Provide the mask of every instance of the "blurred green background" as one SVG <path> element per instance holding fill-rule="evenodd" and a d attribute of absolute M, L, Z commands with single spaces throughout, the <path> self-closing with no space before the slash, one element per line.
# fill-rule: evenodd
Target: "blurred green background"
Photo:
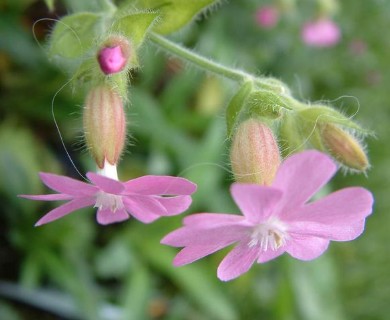
<path fill-rule="evenodd" d="M 361 185 L 373 191 L 376 199 L 374 213 L 367 221 L 365 233 L 352 243 L 332 243 L 325 255 L 308 264 L 285 256 L 263 265 L 255 265 L 246 275 L 226 284 L 217 280 L 216 269 L 226 250 L 185 267 L 175 268 L 170 264 L 177 250 L 158 244 L 163 236 L 180 225 L 181 217 L 166 218 L 147 226 L 133 219 L 124 223 L 102 227 L 95 222 L 94 210 L 82 210 L 43 227 L 33 228 L 34 223 L 51 208 L 51 204 L 20 199 L 15 195 L 47 192 L 37 177 L 39 170 L 78 177 L 63 147 L 53 120 L 52 107 L 68 152 L 81 173 L 95 168 L 82 143 L 81 112 L 84 92 L 70 89 L 67 74 L 49 63 L 44 51 L 45 39 L 53 25 L 53 21 L 41 21 L 35 27 L 36 43 L 32 30 L 33 22 L 44 17 L 56 18 L 67 12 L 65 4 L 57 3 L 57 12 L 48 12 L 44 2 L 30 0 L 2 1 L 0 8 L 0 320 L 31 319 L 217 319 L 221 320 L 248 319 L 365 319 L 373 320 L 388 319 L 390 312 L 389 197 L 387 193 L 390 179 L 388 138 L 390 134 L 389 82 L 390 26 L 390 2 L 383 0 L 362 1 L 342 0 L 334 17 L 342 31 L 342 40 L 334 48 L 309 48 L 300 40 L 300 29 L 303 23 L 316 17 L 318 7 L 314 0 L 280 1 L 287 6 L 281 14 L 279 23 L 273 29 L 262 29 L 255 21 L 256 10 L 267 2 L 258 0 L 235 0 L 225 1 L 171 38 L 225 64 L 242 68 L 253 73 L 275 76 L 289 85 L 296 97 L 306 101 L 327 101 L 375 132 L 377 137 L 368 139 L 367 144 L 372 167 L 366 176 L 339 173 L 331 187 L 335 189 L 351 185 Z M 227 190 L 232 181 L 228 161 L 228 142 L 225 137 L 224 109 L 235 88 L 235 84 L 195 70 L 178 60 L 167 57 L 153 46 L 146 44 L 140 53 L 142 68 L 132 74 L 128 117 L 129 145 L 118 170 L 122 180 L 146 174 L 164 174 L 184 176 L 199 184 L 192 208 L 187 212 L 238 212 Z"/>

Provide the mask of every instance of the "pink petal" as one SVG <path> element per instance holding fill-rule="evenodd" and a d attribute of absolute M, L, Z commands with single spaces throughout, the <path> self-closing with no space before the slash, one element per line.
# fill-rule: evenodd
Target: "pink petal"
<path fill-rule="evenodd" d="M 183 220 L 184 225 L 192 227 L 207 228 L 219 227 L 223 225 L 238 224 L 245 221 L 245 217 L 239 215 L 229 214 L 207 213 L 199 213 L 197 214 L 193 214 L 185 217 Z"/>
<path fill-rule="evenodd" d="M 222 244 L 220 242 L 220 244 L 200 246 L 189 246 L 182 249 L 175 257 L 173 261 L 173 265 L 176 266 L 180 266 L 191 263 L 204 257 L 224 248 L 224 247 L 228 245 Z"/>
<path fill-rule="evenodd" d="M 88 179 L 102 190 L 107 193 L 119 195 L 124 189 L 124 184 L 116 180 L 106 177 L 102 175 L 91 172 L 88 172 L 87 175 Z"/>
<path fill-rule="evenodd" d="M 193 246 L 199 246 L 218 245 L 220 244 L 226 246 L 232 243 L 240 240 L 247 235 L 248 231 L 248 227 L 236 225 L 231 225 L 229 226 L 225 226 L 208 229 L 185 227 L 180 228 L 170 233 L 164 237 L 161 241 L 162 244 L 178 247 Z"/>
<path fill-rule="evenodd" d="M 159 217 L 168 215 L 166 209 L 155 199 L 149 196 L 137 196 L 127 197 L 123 196 L 122 199 L 125 207 L 128 213 L 133 216 L 140 221 L 145 223 L 149 223 L 158 219 Z"/>
<path fill-rule="evenodd" d="M 142 194 L 143 195 L 190 195 L 196 191 L 196 184 L 193 183 L 186 179 L 178 177 L 166 176 L 157 176 L 149 175 L 130 180 L 124 183 L 126 188 L 126 192 Z"/>
<path fill-rule="evenodd" d="M 180 214 L 188 209 L 192 202 L 192 198 L 189 196 L 177 196 L 175 197 L 161 197 L 157 198 L 157 201 L 164 207 L 166 211 L 168 216 Z"/>
<path fill-rule="evenodd" d="M 64 176 L 41 172 L 39 175 L 44 184 L 50 188 L 58 192 L 70 195 L 79 196 L 89 196 L 94 194 L 99 190 L 96 187 L 87 183 L 83 182 Z"/>
<path fill-rule="evenodd" d="M 337 169 L 333 161 L 326 155 L 317 151 L 312 150 L 310 151 L 305 151 L 288 157 L 281 165 L 276 175 L 274 182 L 272 186 L 285 192 L 278 206 L 278 211 L 281 212 L 280 217 L 290 209 L 299 207 L 314 195 L 333 175 Z"/>
<path fill-rule="evenodd" d="M 311 236 L 300 236 L 299 238 L 293 237 L 289 240 L 289 242 L 286 247 L 286 251 L 293 257 L 297 259 L 306 261 L 315 259 L 324 253 L 328 247 L 330 241 L 329 240 Z"/>
<path fill-rule="evenodd" d="M 32 200 L 51 201 L 70 200 L 74 198 L 74 196 L 66 194 L 49 194 L 45 195 L 18 195 L 18 197 L 24 198 Z"/>
<path fill-rule="evenodd" d="M 126 210 L 122 209 L 120 210 L 112 211 L 109 209 L 99 209 L 97 212 L 97 220 L 99 224 L 105 225 L 120 222 L 129 219 L 129 215 L 127 214 Z"/>
<path fill-rule="evenodd" d="M 85 207 L 91 206 L 95 203 L 95 199 L 92 197 L 87 197 L 83 198 L 77 198 L 58 207 L 52 210 L 41 218 L 35 225 L 35 226 L 39 226 L 53 221 L 58 219 L 72 212 Z"/>
<path fill-rule="evenodd" d="M 313 222 L 297 222 L 292 223 L 289 227 L 290 232 L 295 234 L 325 238 L 325 239 L 337 241 L 349 241 L 355 239 L 363 233 L 365 224 L 365 219 L 360 221 L 354 222 L 348 225 L 343 224 L 337 225 L 330 225 Z"/>
<path fill-rule="evenodd" d="M 260 263 L 264 263 L 269 261 L 281 255 L 285 252 L 285 246 L 283 246 L 278 249 L 274 251 L 275 250 L 269 250 L 260 252 L 259 255 L 257 262 Z"/>
<path fill-rule="evenodd" d="M 282 197 L 282 192 L 275 188 L 253 184 L 248 184 L 234 183 L 231 187 L 232 196 L 242 212 L 245 216 L 250 222 L 255 224 L 260 223 L 268 219 L 273 212 L 274 207 Z"/>
<path fill-rule="evenodd" d="M 223 281 L 228 281 L 233 279 L 241 275 L 249 270 L 258 257 L 259 251 L 258 247 L 249 247 L 248 244 L 243 242 L 237 245 L 222 261 L 218 268 L 217 273 L 219 279 Z"/>
<path fill-rule="evenodd" d="M 292 214 L 284 218 L 289 221 L 293 220 L 298 221 L 311 221 L 331 225 L 337 225 L 342 224 L 347 225 L 351 223 L 365 219 L 372 211 L 373 202 L 374 200 L 370 191 L 360 187 L 348 187 L 332 193 L 319 200 L 306 205 Z"/>
<path fill-rule="evenodd" d="M 372 194 L 364 188 L 358 187 L 350 187 L 335 192 L 319 200 L 309 204 L 303 207 L 286 217 L 290 222 L 288 227 L 291 232 L 322 237 L 332 240 L 343 241 L 348 241 L 356 238 L 364 231 L 364 219 L 372 212 L 373 198 Z"/>

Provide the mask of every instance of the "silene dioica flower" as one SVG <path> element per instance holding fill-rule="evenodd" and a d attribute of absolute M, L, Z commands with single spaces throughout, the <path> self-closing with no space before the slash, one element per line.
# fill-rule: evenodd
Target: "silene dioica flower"
<path fill-rule="evenodd" d="M 54 201 L 63 200 L 67 202 L 49 212 L 40 219 L 35 226 L 39 226 L 51 222 L 81 208 L 93 206 L 97 208 L 97 221 L 104 225 L 122 221 L 132 216 L 145 223 L 149 223 L 163 216 L 169 216 L 178 214 L 188 209 L 192 201 L 190 196 L 196 189 L 196 185 L 186 179 L 177 177 L 148 175 L 124 182 L 118 181 L 116 167 L 106 163 L 104 175 L 91 172 L 86 174 L 91 183 L 83 182 L 64 176 L 47 173 L 40 173 L 41 179 L 45 185 L 58 193 L 42 195 L 22 195 L 21 197 L 33 200 Z"/>
<path fill-rule="evenodd" d="M 304 43 L 310 46 L 317 47 L 331 47 L 335 45 L 340 41 L 341 35 L 340 29 L 338 25 L 332 20 L 328 18 L 323 18 L 308 22 L 304 25 L 301 32 L 301 36 Z"/>
<path fill-rule="evenodd" d="M 313 195 L 333 176 L 337 169 L 333 161 L 326 155 L 316 151 L 306 151 L 289 157 L 281 164 L 271 185 L 269 186 L 253 184 L 234 183 L 231 188 L 231 194 L 243 215 L 204 213 L 187 216 L 184 220 L 184 226 L 170 233 L 161 240 L 163 244 L 183 248 L 174 259 L 174 266 L 185 265 L 233 244 L 236 245 L 218 266 L 218 277 L 225 281 L 233 279 L 248 271 L 254 262 L 263 263 L 275 258 L 286 252 L 296 259 L 305 260 L 315 259 L 327 249 L 330 241 L 347 241 L 355 239 L 364 231 L 365 219 L 372 211 L 373 197 L 369 191 L 360 187 L 349 187 L 330 194 L 319 200 L 308 202 Z"/>

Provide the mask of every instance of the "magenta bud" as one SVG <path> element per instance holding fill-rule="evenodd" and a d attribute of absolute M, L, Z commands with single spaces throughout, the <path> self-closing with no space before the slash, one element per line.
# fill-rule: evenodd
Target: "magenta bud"
<path fill-rule="evenodd" d="M 101 69 L 103 73 L 107 75 L 114 74 L 120 72 L 125 69 L 130 55 L 130 45 L 128 41 L 123 37 L 115 36 L 106 41 L 103 47 L 99 50 L 97 58 Z"/>

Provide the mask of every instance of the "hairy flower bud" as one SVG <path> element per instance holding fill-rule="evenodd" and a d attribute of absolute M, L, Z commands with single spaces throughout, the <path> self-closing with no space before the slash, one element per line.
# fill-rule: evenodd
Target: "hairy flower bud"
<path fill-rule="evenodd" d="M 115 36 L 106 41 L 102 48 L 99 50 L 97 58 L 101 69 L 103 73 L 107 75 L 117 73 L 121 71 L 126 67 L 130 54 L 130 45 L 128 41 L 123 37 Z"/>
<path fill-rule="evenodd" d="M 270 185 L 273 180 L 280 163 L 280 154 L 279 149 L 271 129 L 261 121 L 254 119 L 248 119 L 239 125 L 234 135 L 231 150 L 231 164 L 234 175 L 237 182 L 248 183 L 254 183 L 262 185 Z"/>
<path fill-rule="evenodd" d="M 323 144 L 334 157 L 343 164 L 350 168 L 355 169 L 361 171 L 365 171 L 369 166 L 368 159 L 365 152 L 363 148 L 357 140 L 351 135 L 345 131 L 338 127 L 332 124 L 324 124 L 321 128 L 321 135 Z"/>
<path fill-rule="evenodd" d="M 122 100 L 118 93 L 105 84 L 91 89 L 86 97 L 83 117 L 85 137 L 87 145 L 91 152 L 99 168 L 103 168 L 106 161 L 112 165 L 117 163 L 125 144 L 126 128 L 125 117 Z"/>

